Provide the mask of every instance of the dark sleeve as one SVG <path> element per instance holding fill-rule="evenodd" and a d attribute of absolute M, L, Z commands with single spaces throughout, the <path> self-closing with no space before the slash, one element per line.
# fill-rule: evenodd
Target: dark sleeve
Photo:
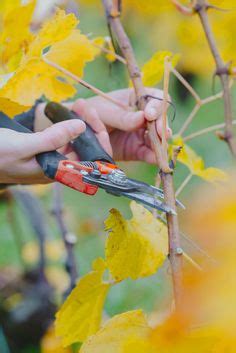
<path fill-rule="evenodd" d="M 39 104 L 43 102 L 43 101 L 44 100 L 41 99 L 37 100 L 33 107 L 28 111 L 19 115 L 18 115 L 13 119 L 15 120 L 19 123 L 27 128 L 32 131 L 34 130 L 34 123 L 35 115 L 35 111 L 38 105 Z"/>

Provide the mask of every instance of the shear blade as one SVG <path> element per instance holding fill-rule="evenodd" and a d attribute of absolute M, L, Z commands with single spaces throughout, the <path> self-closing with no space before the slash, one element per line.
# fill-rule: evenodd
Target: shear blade
<path fill-rule="evenodd" d="M 176 215 L 176 212 L 170 207 L 156 198 L 150 195 L 145 194 L 141 194 L 138 192 L 132 192 L 130 193 L 126 192 L 122 192 L 120 195 L 124 196 L 138 202 L 143 204 L 147 206 L 158 210 L 169 214 Z"/>
<path fill-rule="evenodd" d="M 161 198 L 164 199 L 164 194 L 162 189 L 155 187 L 144 182 L 137 181 L 133 179 L 127 178 L 128 181 L 131 185 L 136 187 L 139 191 L 149 195 L 153 195 Z M 185 207 L 180 201 L 176 199 L 176 205 L 182 208 L 183 209 L 185 209 Z"/>

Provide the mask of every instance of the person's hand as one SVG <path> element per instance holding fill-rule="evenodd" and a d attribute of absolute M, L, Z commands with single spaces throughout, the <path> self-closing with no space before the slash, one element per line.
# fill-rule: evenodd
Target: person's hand
<path fill-rule="evenodd" d="M 128 112 L 105 99 L 97 96 L 87 99 L 79 99 L 73 103 L 64 103 L 67 107 L 73 110 L 87 122 L 90 124 L 95 131 L 100 142 L 109 154 L 114 156 L 114 160 L 136 160 L 145 161 L 149 163 L 155 163 L 155 156 L 150 146 L 150 142 L 146 130 L 146 125 L 147 121 L 156 121 L 156 131 L 161 138 L 162 132 L 162 115 L 163 103 L 161 99 L 163 98 L 163 91 L 152 88 L 147 88 L 146 91 L 148 95 L 159 98 L 160 100 L 154 98 L 150 99 L 144 111 L 134 111 Z M 135 97 L 133 89 L 124 89 L 115 91 L 108 94 L 128 106 L 135 107 Z M 44 113 L 45 104 L 40 104 L 36 111 L 35 130 L 40 131 L 51 125 Z M 171 129 L 167 126 L 167 139 L 172 135 Z M 70 153 L 69 158 L 76 160 L 76 154 Z"/>
<path fill-rule="evenodd" d="M 157 133 L 161 138 L 162 132 L 162 116 L 163 102 L 154 98 L 150 99 L 144 111 L 128 112 L 101 97 L 96 96 L 85 100 L 79 99 L 72 105 L 71 109 L 73 110 L 92 126 L 95 130 L 101 143 L 108 153 L 113 154 L 115 160 L 136 160 L 145 161 L 149 163 L 154 163 L 156 162 L 154 153 L 151 148 L 150 143 L 146 129 L 146 121 L 156 121 L 156 127 Z M 127 105 L 135 106 L 134 93 L 132 89 L 122 89 L 108 94 Z M 160 89 L 147 89 L 147 94 L 159 98 L 163 98 L 163 93 Z M 167 139 L 172 135 L 171 129 L 167 126 Z"/>
<path fill-rule="evenodd" d="M 0 128 L 0 184 L 37 184 L 50 182 L 50 180 L 45 177 L 40 167 L 36 161 L 35 156 L 38 153 L 50 151 L 58 149 L 62 147 L 66 153 L 66 151 L 68 142 L 75 138 L 85 131 L 85 123 L 79 120 L 75 120 L 71 121 L 67 121 L 56 124 L 40 132 L 29 134 L 20 133 L 7 129 Z"/>

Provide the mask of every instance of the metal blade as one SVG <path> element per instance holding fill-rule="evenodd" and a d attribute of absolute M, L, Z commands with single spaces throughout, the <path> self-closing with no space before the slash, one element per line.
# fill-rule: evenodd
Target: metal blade
<path fill-rule="evenodd" d="M 155 195 L 163 199 L 164 199 L 164 194 L 162 189 L 155 187 L 144 182 L 137 181 L 133 179 L 127 178 L 128 181 L 130 185 L 131 185 L 141 192 L 152 195 Z M 182 208 L 182 209 L 186 209 L 184 205 L 178 200 L 176 200 L 176 205 Z"/>
<path fill-rule="evenodd" d="M 158 197 L 163 199 L 163 192 L 159 189 L 142 182 L 136 181 L 137 180 L 127 178 L 126 182 L 122 185 L 118 185 L 113 183 L 105 177 L 103 176 L 97 179 L 87 173 L 83 175 L 83 180 L 91 184 L 96 185 L 103 189 L 108 193 L 117 196 L 124 196 L 131 199 L 141 203 L 152 208 L 159 210 L 163 212 L 171 214 L 176 215 L 176 212 L 170 207 L 160 200 L 159 201 Z"/>
<path fill-rule="evenodd" d="M 176 212 L 170 207 L 155 197 L 154 197 L 150 195 L 144 194 L 137 192 L 130 192 L 132 193 L 126 192 L 120 192 L 119 194 L 120 196 L 124 196 L 130 199 L 134 200 L 147 206 L 158 210 L 169 214 L 176 215 Z"/>

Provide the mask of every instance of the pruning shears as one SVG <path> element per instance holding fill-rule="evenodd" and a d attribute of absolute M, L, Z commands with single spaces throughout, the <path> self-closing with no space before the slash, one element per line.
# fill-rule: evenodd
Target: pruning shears
<path fill-rule="evenodd" d="M 101 146 L 92 128 L 86 122 L 86 128 L 85 132 L 71 142 L 73 149 L 78 156 L 80 161 L 76 162 L 68 159 L 63 155 L 56 151 L 51 151 L 38 154 L 36 158 L 44 173 L 47 177 L 85 194 L 90 195 L 95 195 L 99 188 L 103 189 L 108 193 L 117 196 L 123 196 L 141 203 L 148 207 L 153 208 L 171 214 L 177 214 L 174 210 L 162 201 L 164 197 L 162 190 L 146 183 L 135 180 L 127 177 L 125 173 L 120 169 L 111 157 Z M 45 112 L 46 116 L 54 123 L 72 119 L 82 119 L 73 112 L 58 103 L 51 102 L 46 105 Z M 32 133 L 32 131 L 15 121 L 3 115 L 0 120 L 0 127 L 9 129 L 24 133 Z M 184 208 L 181 202 L 176 201 L 177 206 Z"/>

